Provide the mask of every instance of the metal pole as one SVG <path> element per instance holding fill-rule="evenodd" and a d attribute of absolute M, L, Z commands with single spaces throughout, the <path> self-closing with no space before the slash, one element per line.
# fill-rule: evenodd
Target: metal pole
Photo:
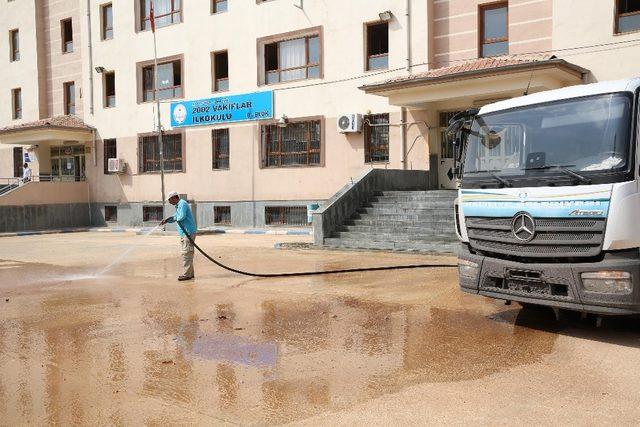
<path fill-rule="evenodd" d="M 156 36 L 155 31 L 153 31 L 154 53 L 154 76 L 155 84 L 154 86 L 155 90 L 154 94 L 156 103 L 158 126 L 158 140 L 159 148 L 160 166 L 161 186 L 161 190 L 163 213 L 163 219 L 165 216 L 166 202 L 164 176 L 164 166 L 163 143 L 161 123 L 160 101 L 159 99 L 158 74 L 157 53 Z"/>

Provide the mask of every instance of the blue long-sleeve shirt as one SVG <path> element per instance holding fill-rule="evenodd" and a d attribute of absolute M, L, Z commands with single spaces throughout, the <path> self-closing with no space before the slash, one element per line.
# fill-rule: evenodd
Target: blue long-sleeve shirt
<path fill-rule="evenodd" d="M 188 203 L 181 198 L 176 206 L 176 210 L 174 216 L 169 219 L 168 223 L 178 222 L 185 228 L 190 235 L 194 235 L 197 231 L 197 229 L 192 213 L 191 209 Z M 180 226 L 177 226 L 178 233 L 182 237 L 185 235 Z"/>

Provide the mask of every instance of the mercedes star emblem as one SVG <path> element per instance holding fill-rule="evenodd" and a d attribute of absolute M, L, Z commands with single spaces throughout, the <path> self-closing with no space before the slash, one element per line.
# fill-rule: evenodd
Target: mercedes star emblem
<path fill-rule="evenodd" d="M 513 219 L 512 226 L 512 231 L 515 237 L 519 240 L 525 242 L 530 242 L 535 236 L 535 221 L 528 213 L 522 212 L 515 215 Z"/>

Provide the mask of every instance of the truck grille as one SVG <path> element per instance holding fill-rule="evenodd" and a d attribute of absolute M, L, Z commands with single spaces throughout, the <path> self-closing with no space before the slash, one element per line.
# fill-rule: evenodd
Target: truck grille
<path fill-rule="evenodd" d="M 508 255 L 532 257 L 589 257 L 599 255 L 604 237 L 605 219 L 581 219 L 547 218 L 535 219 L 536 227 L 535 237 L 529 242 L 524 242 L 515 238 L 511 229 L 513 218 L 499 218 L 467 217 L 466 222 L 470 244 L 474 249 L 482 251 Z"/>

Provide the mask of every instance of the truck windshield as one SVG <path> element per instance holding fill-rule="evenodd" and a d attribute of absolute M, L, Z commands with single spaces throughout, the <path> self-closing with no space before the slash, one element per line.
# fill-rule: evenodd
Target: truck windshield
<path fill-rule="evenodd" d="M 619 172 L 628 170 L 630 148 L 632 97 L 624 92 L 579 98 L 482 115 L 475 118 L 467 143 L 463 179 L 472 181 L 476 178 L 495 181 L 495 175 L 508 179 L 518 179 L 520 175 L 538 179 L 545 176 L 562 175 L 568 179 L 577 179 L 580 183 L 590 182 L 585 176 L 606 172 Z"/>

